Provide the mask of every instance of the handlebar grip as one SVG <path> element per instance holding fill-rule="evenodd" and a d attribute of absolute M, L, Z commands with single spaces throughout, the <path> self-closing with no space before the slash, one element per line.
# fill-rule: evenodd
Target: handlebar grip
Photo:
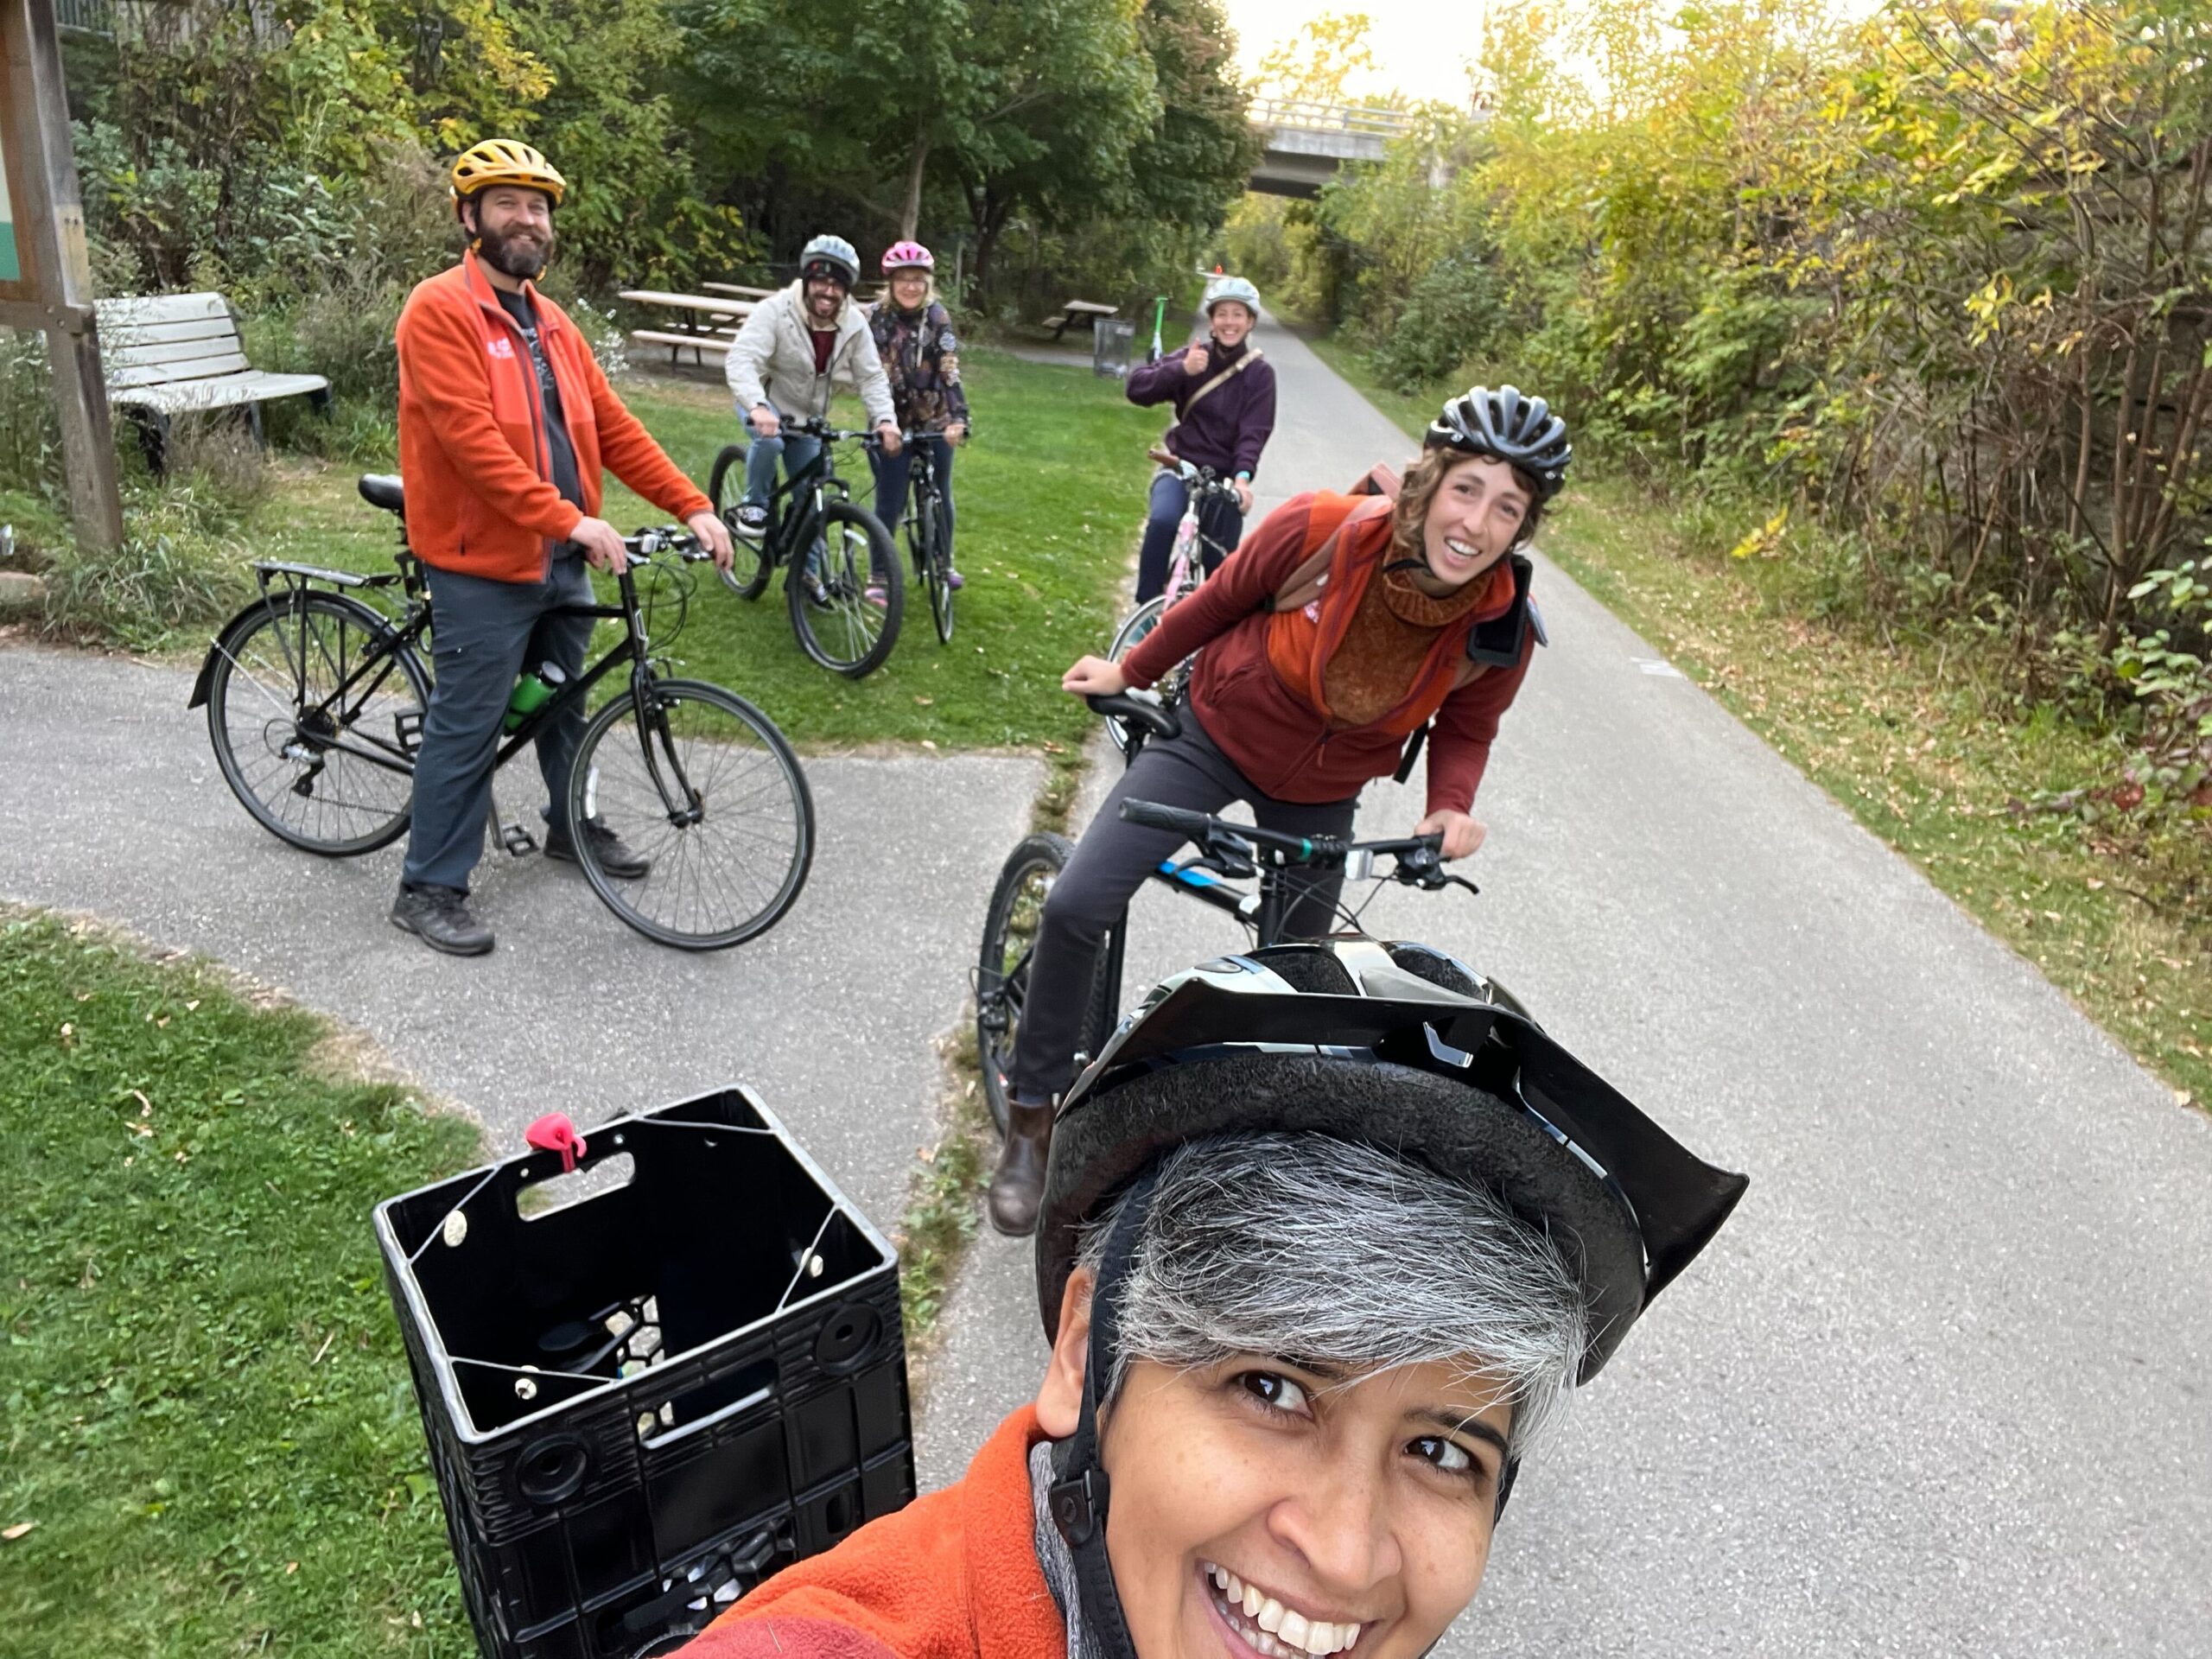
<path fill-rule="evenodd" d="M 1211 820 L 1204 813 L 1141 800 L 1129 799 L 1122 802 L 1119 816 L 1125 821 L 1173 832 L 1192 841 L 1203 841 Z"/>
<path fill-rule="evenodd" d="M 1160 446 L 1155 445 L 1147 448 L 1147 457 L 1160 465 L 1173 467 L 1179 464 L 1181 459 Z"/>

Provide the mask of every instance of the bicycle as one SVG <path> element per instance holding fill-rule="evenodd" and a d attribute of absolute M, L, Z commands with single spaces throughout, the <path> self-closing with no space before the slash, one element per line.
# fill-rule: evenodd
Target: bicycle
<path fill-rule="evenodd" d="M 1180 478 L 1186 490 L 1186 506 L 1176 530 L 1163 591 L 1135 608 L 1118 626 L 1107 652 L 1108 660 L 1118 663 L 1156 627 L 1166 609 L 1198 588 L 1208 573 L 1233 550 L 1205 534 L 1199 526 L 1203 504 L 1215 499 L 1238 499 L 1235 484 L 1208 468 L 1194 466 L 1161 448 L 1149 449 L 1150 458 Z M 1178 701 L 1191 664 L 1186 660 L 1167 671 L 1154 685 L 1169 705 Z M 1128 734 L 1118 716 L 1109 718 L 1109 728 L 1117 745 L 1127 749 Z"/>
<path fill-rule="evenodd" d="M 891 534 L 871 513 L 851 500 L 849 486 L 830 471 L 830 444 L 853 440 L 876 441 L 873 433 L 833 428 L 819 418 L 785 420 L 782 432 L 821 439 L 823 446 L 812 460 L 776 486 L 769 498 L 766 528 L 747 528 L 739 521 L 747 444 L 725 445 L 712 465 L 708 494 L 733 535 L 734 562 L 721 581 L 742 599 L 759 599 L 779 565 L 785 568 L 785 589 L 791 625 L 803 651 L 814 662 L 852 679 L 863 677 L 887 660 L 895 645 L 903 612 L 903 575 Z M 824 544 L 817 571 L 824 598 L 818 604 L 809 595 L 803 575 L 817 541 Z"/>
<path fill-rule="evenodd" d="M 1388 880 L 1434 893 L 1453 886 L 1478 893 L 1474 882 L 1444 869 L 1440 834 L 1364 842 L 1286 834 L 1183 809 L 1131 799 L 1121 804 L 1122 819 L 1179 833 L 1198 849 L 1193 857 L 1165 859 L 1149 874 L 1149 880 L 1237 919 L 1257 947 L 1283 943 L 1286 922 L 1300 897 L 1294 872 L 1342 872 L 1347 882 Z M 1073 853 L 1073 843 L 1065 836 L 1046 832 L 1029 836 L 1014 849 L 1003 867 L 989 905 L 975 988 L 979 1060 L 988 1105 L 1002 1133 L 1007 1118 L 1007 1084 L 1027 994 L 1030 958 L 1050 887 Z M 1081 1027 L 1077 1067 L 1099 1052 L 1118 1020 L 1126 918 L 1103 941 Z M 1123 721 L 1133 734 L 1124 753 L 1132 760 L 1148 738 L 1176 736 L 1181 723 L 1174 709 L 1147 693 L 1088 697 L 1094 712 Z M 1526 1017 L 1526 1009 L 1496 982 L 1478 976 L 1478 995 Z M 1338 908 L 1356 931 L 1364 907 L 1351 910 L 1339 902 Z"/>
<path fill-rule="evenodd" d="M 690 582 L 683 564 L 709 557 L 688 532 L 665 526 L 625 538 L 632 567 L 616 577 L 620 602 L 563 610 L 621 623 L 624 635 L 594 664 L 507 727 L 493 765 L 504 766 L 608 676 L 627 668 L 627 685 L 592 713 L 579 744 L 564 805 L 570 823 L 597 817 L 652 861 L 647 874 L 626 880 L 608 874 L 589 836 L 573 837 L 579 863 L 595 893 L 626 924 L 664 945 L 701 951 L 738 944 L 772 928 L 796 902 L 810 870 L 816 832 L 810 794 L 798 760 L 769 717 L 723 687 L 668 676 L 649 631 L 659 594 L 640 600 L 639 571 L 665 571 L 677 592 L 677 618 L 657 644 L 664 650 L 680 628 Z M 206 706 L 211 740 L 225 781 L 257 823 L 289 844 L 331 858 L 364 855 L 395 842 L 410 823 L 412 776 L 430 688 L 422 652 L 434 623 L 423 563 L 407 545 L 403 518 L 395 571 L 370 576 L 277 561 L 254 564 L 262 595 L 225 625 L 205 658 L 188 706 Z M 358 483 L 363 499 L 398 516 L 404 509 L 400 479 L 366 474 Z M 537 840 L 519 823 L 501 825 L 494 800 L 490 829 L 511 856 L 537 851 Z M 397 588 L 398 607 L 372 604 Z"/>
<path fill-rule="evenodd" d="M 949 643 L 954 633 L 956 590 L 950 582 L 951 572 L 950 506 L 938 474 L 933 447 L 918 440 L 942 436 L 939 433 L 912 431 L 902 433 L 902 440 L 912 448 L 913 460 L 909 474 L 906 509 L 899 525 L 892 528 L 903 531 L 917 579 L 925 585 L 939 642 Z"/>

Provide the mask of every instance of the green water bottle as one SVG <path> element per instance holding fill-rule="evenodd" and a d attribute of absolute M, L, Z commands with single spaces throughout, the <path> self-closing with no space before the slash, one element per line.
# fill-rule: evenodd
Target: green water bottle
<path fill-rule="evenodd" d="M 557 664 L 548 661 L 533 672 L 526 669 L 518 678 L 503 720 L 503 730 L 511 734 L 554 696 L 566 683 L 566 676 Z"/>

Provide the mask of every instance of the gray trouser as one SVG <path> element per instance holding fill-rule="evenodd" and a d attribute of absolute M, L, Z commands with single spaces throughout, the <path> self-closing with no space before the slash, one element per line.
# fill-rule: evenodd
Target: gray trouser
<path fill-rule="evenodd" d="M 1188 705 L 1181 710 L 1183 732 L 1174 739 L 1147 743 L 1114 787 L 1047 897 L 1033 956 L 1010 1083 L 1022 1100 L 1039 1103 L 1068 1087 L 1101 941 L 1122 916 L 1129 899 L 1155 868 L 1185 844 L 1176 833 L 1124 822 L 1119 816 L 1120 802 L 1128 798 L 1214 814 L 1239 799 L 1249 804 L 1259 826 L 1290 834 L 1350 836 L 1357 798 L 1325 804 L 1289 803 L 1260 793 L 1205 734 Z M 1295 938 L 1319 938 L 1331 931 L 1343 874 L 1289 871 L 1286 877 L 1299 896 L 1286 917 L 1286 932 Z"/>
<path fill-rule="evenodd" d="M 432 607 L 435 680 L 415 768 L 410 836 L 402 877 L 405 884 L 467 889 L 469 876 L 482 851 L 502 720 L 519 671 L 550 661 L 573 681 L 581 675 L 595 619 L 550 614 L 557 607 L 595 603 L 585 563 L 580 556 L 556 557 L 547 582 L 511 583 L 433 569 L 429 573 Z M 556 826 L 564 823 L 569 771 L 586 722 L 581 699 L 541 732 L 535 744 Z"/>

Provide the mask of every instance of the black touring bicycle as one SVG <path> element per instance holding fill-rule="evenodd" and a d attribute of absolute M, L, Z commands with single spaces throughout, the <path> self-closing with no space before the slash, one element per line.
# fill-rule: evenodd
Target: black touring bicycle
<path fill-rule="evenodd" d="M 512 709 L 495 760 L 502 766 L 529 746 L 546 724 L 617 675 L 617 689 L 589 716 L 569 778 L 566 806 L 571 823 L 595 817 L 651 861 L 643 875 L 619 878 L 602 867 L 590 836 L 575 838 L 580 866 L 598 896 L 626 923 L 660 944 L 697 951 L 735 945 L 772 928 L 797 899 L 810 869 L 816 834 L 810 790 L 798 758 L 768 716 L 721 686 L 670 676 L 665 651 L 682 625 L 692 563 L 709 557 L 693 536 L 672 525 L 625 538 L 631 568 L 618 577 L 619 603 L 575 607 L 622 630 L 602 657 L 534 707 Z M 206 655 L 189 704 L 205 707 L 215 757 L 227 785 L 257 823 L 288 843 L 324 856 L 357 856 L 390 845 L 409 828 L 414 766 L 431 686 L 426 656 L 434 619 L 423 566 L 405 543 L 404 520 L 396 570 L 368 575 L 274 561 L 254 564 L 261 596 L 227 622 Z M 359 492 L 368 503 L 399 516 L 404 499 L 398 477 L 363 475 Z M 537 839 L 522 823 L 502 823 L 494 800 L 491 831 L 511 855 L 536 851 Z"/>

